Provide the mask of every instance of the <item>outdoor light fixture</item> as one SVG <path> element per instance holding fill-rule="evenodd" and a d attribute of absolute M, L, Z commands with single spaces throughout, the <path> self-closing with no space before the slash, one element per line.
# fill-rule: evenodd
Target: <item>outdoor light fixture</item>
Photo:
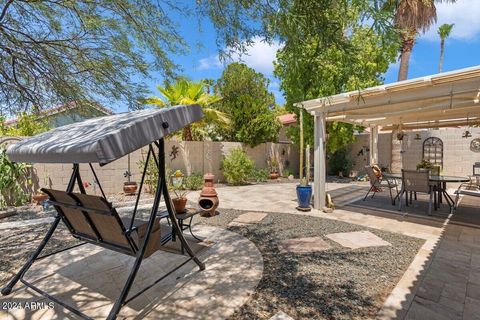
<path fill-rule="evenodd" d="M 414 140 L 420 140 L 422 139 L 420 133 L 417 132 L 415 135 Z M 416 121 L 417 128 L 419 124 L 419 118 L 417 118 L 417 123 Z"/>
<path fill-rule="evenodd" d="M 467 113 L 467 127 L 463 134 L 462 133 L 462 138 L 468 138 L 472 137 L 472 135 L 470 131 L 468 130 L 469 126 L 469 116 Z"/>

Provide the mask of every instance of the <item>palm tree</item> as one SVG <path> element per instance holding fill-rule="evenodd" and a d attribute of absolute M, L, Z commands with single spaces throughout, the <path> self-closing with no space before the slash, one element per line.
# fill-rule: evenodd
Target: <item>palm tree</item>
<path fill-rule="evenodd" d="M 398 81 L 407 80 L 409 63 L 411 52 L 415 43 L 415 38 L 418 32 L 426 32 L 432 24 L 437 20 L 435 2 L 455 2 L 455 0 L 386 0 L 386 9 L 394 9 L 395 14 L 395 18 L 394 22 L 400 33 L 401 40 L 400 59 L 400 66 L 398 76 Z"/>
<path fill-rule="evenodd" d="M 448 38 L 453 28 L 454 24 L 443 24 L 439 27 L 438 32 L 441 40 L 440 45 L 440 52 L 439 69 L 439 73 L 443 72 L 442 71 L 443 64 L 444 58 L 445 42 L 446 38 Z"/>
<path fill-rule="evenodd" d="M 173 84 L 166 84 L 164 87 L 156 86 L 164 98 L 154 97 L 150 97 L 143 100 L 142 103 L 162 107 L 186 104 L 197 104 L 201 106 L 205 117 L 200 121 L 187 126 L 183 129 L 182 138 L 185 141 L 194 141 L 194 135 L 198 139 L 207 135 L 208 126 L 215 125 L 225 128 L 230 122 L 228 116 L 224 113 L 216 109 L 210 107 L 213 103 L 220 101 L 221 97 L 214 95 L 208 94 L 206 90 L 206 85 L 203 81 L 197 82 L 190 81 L 181 77 Z"/>

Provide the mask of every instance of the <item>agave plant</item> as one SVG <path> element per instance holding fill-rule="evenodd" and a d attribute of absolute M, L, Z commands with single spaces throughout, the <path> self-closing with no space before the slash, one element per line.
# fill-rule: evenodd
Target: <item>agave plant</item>
<path fill-rule="evenodd" d="M 183 78 L 177 80 L 175 83 L 157 87 L 163 97 L 150 97 L 143 100 L 144 104 L 154 105 L 161 108 L 165 106 L 197 104 L 201 106 L 205 117 L 200 121 L 187 126 L 183 129 L 182 138 L 186 141 L 191 141 L 195 138 L 199 140 L 207 135 L 209 129 L 213 126 L 226 127 L 230 122 L 228 116 L 224 113 L 216 109 L 211 107 L 211 105 L 221 100 L 221 97 L 210 94 L 206 91 L 206 85 L 203 81 L 195 82 Z"/>

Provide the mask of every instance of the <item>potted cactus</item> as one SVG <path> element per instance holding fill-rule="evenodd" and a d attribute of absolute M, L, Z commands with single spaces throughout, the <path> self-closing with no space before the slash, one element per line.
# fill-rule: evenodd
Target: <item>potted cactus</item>
<path fill-rule="evenodd" d="M 307 168 L 305 177 L 301 178 L 300 183 L 296 187 L 297 199 L 298 205 L 297 209 L 301 211 L 310 211 L 311 209 L 310 205 L 312 196 L 312 187 L 309 183 L 310 179 L 310 164 L 309 145 L 307 145 L 306 150 L 306 155 L 305 159 L 306 163 L 306 168 Z"/>

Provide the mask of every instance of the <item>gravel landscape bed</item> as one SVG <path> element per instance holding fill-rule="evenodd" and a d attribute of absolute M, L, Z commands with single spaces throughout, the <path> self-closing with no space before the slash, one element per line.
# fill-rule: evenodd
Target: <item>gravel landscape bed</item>
<path fill-rule="evenodd" d="M 386 298 L 403 274 L 424 242 L 423 240 L 406 236 L 333 220 L 280 213 L 269 213 L 259 224 L 239 227 L 227 227 L 228 223 L 245 211 L 225 210 L 220 215 L 210 218 L 196 218 L 197 223 L 223 227 L 243 235 L 253 242 L 261 252 L 264 260 L 264 268 L 263 277 L 250 300 L 234 314 L 230 319 L 268 319 L 281 310 L 294 319 L 367 319 L 374 318 Z M 392 244 L 391 246 L 373 247 L 352 250 L 341 246 L 325 237 L 329 233 L 360 231 L 367 230 Z M 320 253 L 298 254 L 280 252 L 277 245 L 280 240 L 308 237 L 320 236 L 333 247 Z"/>
<path fill-rule="evenodd" d="M 194 218 L 194 223 L 221 227 L 240 234 L 253 241 L 262 254 L 264 261 L 264 269 L 263 276 L 255 292 L 246 304 L 236 311 L 230 319 L 268 319 L 281 310 L 295 319 L 317 319 L 322 318 L 333 319 L 364 319 L 374 317 L 388 295 L 405 271 L 423 243 L 423 240 L 333 220 L 281 213 L 270 213 L 258 224 L 239 227 L 227 227 L 228 223 L 246 211 L 232 210 L 222 210 L 220 215 L 210 218 L 203 218 L 198 215 Z M 37 246 L 45 234 L 50 224 L 39 225 L 3 230 L 0 239 L 0 251 L 2 255 L 0 262 L 0 286 L 3 286 L 22 265 Z M 324 236 L 331 233 L 356 231 L 367 230 L 393 245 L 352 250 L 343 247 Z M 318 236 L 329 243 L 332 248 L 320 253 L 298 254 L 280 252 L 277 245 L 280 240 Z M 61 223 L 44 253 L 48 253 L 78 243 Z M 141 210 L 140 216 L 148 216 L 148 210 Z"/>

